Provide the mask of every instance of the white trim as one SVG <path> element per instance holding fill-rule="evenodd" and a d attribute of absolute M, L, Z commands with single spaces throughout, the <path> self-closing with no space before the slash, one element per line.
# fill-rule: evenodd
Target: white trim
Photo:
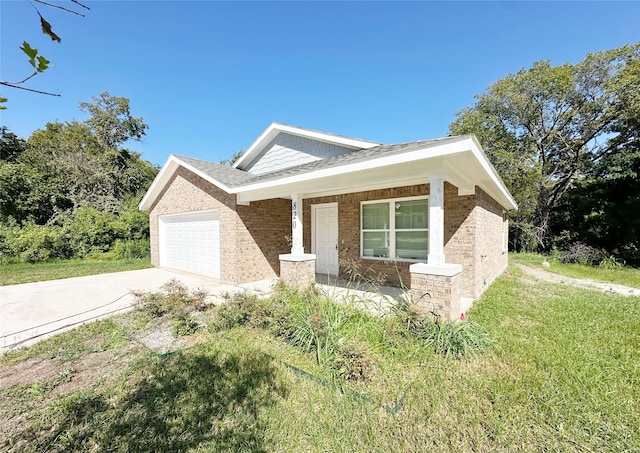
<path fill-rule="evenodd" d="M 274 180 L 245 185 L 234 189 L 230 193 L 242 194 L 249 192 L 259 193 L 265 190 L 282 186 L 304 183 L 329 177 L 333 177 L 390 166 L 423 161 L 428 161 L 456 154 L 471 153 L 504 200 L 496 200 L 509 206 L 503 206 L 508 209 L 517 209 L 517 204 L 511 196 L 493 167 L 489 162 L 474 136 L 463 136 L 461 137 L 451 137 L 433 141 L 425 145 L 416 144 L 415 147 L 406 149 L 401 153 L 384 156 L 378 158 L 374 157 L 357 162 L 336 167 L 326 168 L 306 173 L 281 178 Z M 445 181 L 447 178 L 447 169 L 443 161 L 438 168 L 442 168 Z M 497 198 L 490 186 L 483 190 L 487 191 L 493 198 Z M 471 188 L 465 188 L 464 193 L 471 193 Z"/>
<path fill-rule="evenodd" d="M 171 154 L 156 177 L 140 202 L 138 206 L 139 210 L 149 210 L 155 201 L 157 197 L 162 191 L 173 175 L 176 170 L 181 166 L 204 179 L 212 184 L 228 193 L 231 193 L 231 188 L 218 181 L 172 154 Z"/>
<path fill-rule="evenodd" d="M 462 264 L 450 264 L 452 263 L 437 265 L 431 265 L 421 262 L 410 265 L 409 269 L 411 273 L 425 274 L 430 275 L 450 276 L 454 276 L 462 272 Z"/>
<path fill-rule="evenodd" d="M 354 149 L 367 149 L 381 144 L 368 141 L 311 130 L 293 126 L 286 125 L 274 122 L 260 135 L 241 157 L 234 162 L 233 167 L 241 169 L 252 161 L 267 144 L 281 132 L 323 142 L 342 146 Z"/>
<path fill-rule="evenodd" d="M 427 200 L 427 212 L 429 217 L 430 199 L 430 195 L 416 195 L 418 196 L 400 197 L 383 199 L 360 201 L 359 220 L 360 246 L 360 259 L 382 261 L 388 261 L 417 263 L 422 261 L 418 259 L 399 258 L 391 256 L 391 251 L 396 251 L 395 234 L 391 234 L 398 231 L 395 227 L 395 215 L 392 215 L 392 210 L 389 211 L 390 221 L 388 228 L 379 231 L 389 231 L 389 257 L 372 257 L 363 255 L 364 243 L 362 207 L 367 204 L 394 203 L 400 201 L 423 200 Z M 429 235 L 429 227 L 425 229 L 415 229 L 418 231 L 426 230 Z M 370 229 L 366 231 L 375 231 Z M 427 254 L 430 252 L 428 248 Z M 405 229 L 400 230 L 405 232 Z M 430 242 L 428 246 L 430 249 Z"/>
<path fill-rule="evenodd" d="M 307 261 L 315 260 L 317 255 L 313 254 L 280 254 L 279 256 L 279 260 L 282 261 L 300 262 Z"/>
<path fill-rule="evenodd" d="M 472 181 L 508 210 L 517 209 L 517 205 L 483 152 L 475 137 L 471 136 L 453 137 L 433 141 L 426 145 L 419 145 L 403 152 L 378 158 L 374 157 L 350 164 L 318 170 L 307 173 L 231 188 L 186 163 L 172 154 L 159 173 L 139 205 L 140 210 L 149 210 L 177 168 L 181 165 L 227 193 L 237 195 L 238 204 L 247 204 L 254 200 L 284 197 L 295 191 L 305 192 L 305 189 L 297 190 L 295 185 L 312 183 L 325 178 L 336 177 L 353 173 L 417 162 L 433 162 L 432 167 L 443 169 L 445 181 L 449 179 L 449 174 L 454 172 L 447 165 L 446 156 L 458 154 L 470 153 L 489 179 L 476 178 Z M 416 178 L 393 180 L 398 184 L 410 185 Z M 337 187 L 332 191 L 329 187 L 327 193 L 323 192 L 323 196 L 331 193 L 344 193 L 344 189 Z M 462 194 L 472 194 L 471 186 L 463 188 Z M 360 191 L 361 187 L 349 187 L 349 191 Z M 462 180 L 459 172 L 452 180 Z M 319 191 L 306 192 L 318 197 Z M 388 183 L 378 188 L 390 187 Z M 376 183 L 370 182 L 369 186 L 373 187 Z"/>

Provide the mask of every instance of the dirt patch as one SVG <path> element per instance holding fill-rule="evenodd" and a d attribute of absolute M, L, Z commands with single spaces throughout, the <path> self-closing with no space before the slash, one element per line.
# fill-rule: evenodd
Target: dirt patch
<path fill-rule="evenodd" d="M 41 382 L 49 380 L 53 378 L 60 372 L 61 368 L 57 363 L 52 360 L 46 360 L 33 358 L 11 365 L 0 367 L 0 391 L 16 385 L 27 385 Z"/>
<path fill-rule="evenodd" d="M 564 276 L 533 267 L 520 264 L 515 264 L 515 266 L 522 270 L 526 274 L 540 280 L 552 283 L 560 284 L 564 284 L 576 287 L 594 290 L 609 294 L 615 294 L 625 296 L 640 296 L 640 289 L 630 287 L 613 283 L 599 281 L 588 279 L 582 279 Z"/>

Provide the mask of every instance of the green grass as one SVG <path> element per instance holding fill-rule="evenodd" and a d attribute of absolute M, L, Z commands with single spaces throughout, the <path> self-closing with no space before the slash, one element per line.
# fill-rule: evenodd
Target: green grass
<path fill-rule="evenodd" d="M 353 333 L 361 343 L 370 344 L 369 357 L 375 366 L 369 381 L 338 383 L 315 356 L 258 326 L 199 329 L 182 350 L 162 356 L 131 340 L 140 311 L 88 325 L 0 358 L 0 376 L 11 376 L 21 369 L 52 368 L 39 379 L 29 374 L 17 384 L 0 387 L 0 451 L 170 451 L 193 452 L 243 451 L 286 452 L 295 451 L 412 452 L 431 451 L 476 452 L 546 451 L 589 452 L 640 451 L 640 348 L 640 298 L 629 298 L 561 285 L 537 282 L 512 265 L 509 273 L 498 278 L 467 315 L 485 328 L 496 341 L 491 350 L 463 359 L 442 356 L 413 338 L 385 329 L 386 320 L 368 322 L 365 315 L 346 320 L 340 331 Z M 210 323 L 216 312 L 201 313 L 200 322 Z"/>
<path fill-rule="evenodd" d="M 563 264 L 557 261 L 541 255 L 532 253 L 509 253 L 510 262 L 517 263 L 542 268 L 542 262 L 546 261 L 550 263 L 550 267 L 544 269 L 558 274 L 570 277 L 588 279 L 619 284 L 636 288 L 640 288 L 640 269 L 627 267 L 609 268 L 602 268 L 598 266 L 591 266 L 580 264 Z"/>
<path fill-rule="evenodd" d="M 75 277 L 104 273 L 108 273 L 142 269 L 151 267 L 150 258 L 144 258 L 142 259 L 100 260 L 85 259 L 81 260 L 69 260 L 38 263 L 8 263 L 0 265 L 0 286 Z"/>

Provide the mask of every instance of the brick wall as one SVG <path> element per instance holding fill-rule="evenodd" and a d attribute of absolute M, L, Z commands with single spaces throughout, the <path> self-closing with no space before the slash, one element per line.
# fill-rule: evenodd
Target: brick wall
<path fill-rule="evenodd" d="M 485 289 L 484 281 L 491 282 L 503 271 L 507 263 L 507 254 L 503 253 L 502 238 L 502 228 L 507 228 L 502 216 L 502 208 L 482 190 L 477 189 L 475 195 L 458 196 L 458 188 L 445 181 L 444 190 L 444 251 L 447 263 L 462 264 L 463 271 L 455 280 L 460 289 L 460 296 L 475 299 Z M 340 273 L 345 278 L 346 262 L 357 264 L 361 273 L 385 275 L 385 284 L 399 286 L 403 285 L 409 287 L 411 278 L 409 270 L 410 263 L 360 259 L 360 202 L 365 201 L 429 195 L 429 184 L 412 186 L 306 199 L 303 204 L 304 244 L 306 253 L 311 251 L 311 205 L 325 203 L 338 202 Z"/>
<path fill-rule="evenodd" d="M 360 271 L 367 276 L 383 276 L 385 285 L 409 287 L 410 281 L 409 262 L 394 262 L 386 260 L 360 259 L 360 202 L 364 201 L 429 195 L 429 184 L 427 184 L 361 192 L 325 197 L 304 199 L 303 206 L 304 243 L 306 252 L 311 252 L 311 205 L 325 203 L 338 202 L 339 245 L 340 269 L 341 276 L 346 277 L 347 263 L 356 264 Z"/>
<path fill-rule="evenodd" d="M 444 247 L 445 259 L 447 263 L 462 264 L 462 273 L 458 281 L 461 287 L 460 291 L 463 297 L 475 298 L 476 248 L 475 195 L 458 196 L 458 189 L 452 184 L 445 182 L 444 193 Z"/>
<path fill-rule="evenodd" d="M 194 174 L 180 167 L 175 173 L 150 211 L 151 255 L 153 265 L 159 266 L 158 233 L 158 216 L 165 214 L 217 209 L 220 215 L 221 241 L 221 280 L 239 283 L 280 276 L 279 255 L 291 251 L 285 236 L 291 236 L 291 200 L 277 199 L 254 202 L 249 206 L 236 206 L 235 196 L 226 193 Z M 503 218 L 503 209 L 483 191 L 477 189 L 475 195 L 458 196 L 456 187 L 445 181 L 444 217 L 444 250 L 447 263 L 462 264 L 463 270 L 458 281 L 461 296 L 475 298 L 503 271 L 507 264 L 507 254 L 503 244 L 507 223 Z M 347 262 L 356 264 L 360 272 L 369 275 L 383 275 L 387 285 L 410 285 L 409 263 L 360 259 L 360 205 L 362 201 L 429 195 L 429 184 L 305 199 L 303 205 L 304 248 L 306 253 L 311 253 L 311 204 L 338 202 L 340 273 L 345 276 Z"/>
<path fill-rule="evenodd" d="M 462 287 L 460 280 L 463 274 L 458 274 L 451 276 L 434 275 L 411 273 L 411 288 L 410 293 L 414 309 L 419 313 L 434 313 L 440 317 L 443 321 L 455 320 L 459 319 L 461 314 L 460 305 L 460 294 Z"/>
<path fill-rule="evenodd" d="M 158 219 L 159 215 L 209 210 L 214 209 L 218 210 L 220 219 L 220 242 L 221 280 L 236 283 L 241 283 L 279 276 L 279 265 L 278 254 L 289 252 L 284 236 L 290 233 L 290 201 L 277 199 L 251 203 L 251 206 L 236 206 L 235 195 L 230 195 L 180 166 L 150 210 L 151 257 L 153 265 L 159 266 L 159 252 Z"/>
<path fill-rule="evenodd" d="M 508 232 L 508 221 L 501 206 L 481 189 L 476 188 L 476 194 L 475 221 L 477 234 L 476 239 L 477 243 L 476 247 L 474 289 L 474 297 L 478 297 L 506 268 L 508 264 L 508 257 L 506 245 L 506 236 Z"/>
<path fill-rule="evenodd" d="M 294 286 L 301 288 L 305 288 L 315 281 L 315 262 L 314 258 L 309 260 L 299 261 L 291 261 L 283 260 L 281 263 L 281 270 L 280 279 L 285 285 Z"/>
<path fill-rule="evenodd" d="M 236 235 L 237 253 L 239 261 L 236 271 L 239 281 L 248 282 L 280 276 L 280 265 L 279 254 L 290 253 L 290 246 L 285 237 L 291 236 L 291 201 L 284 199 L 272 199 L 263 201 L 251 202 L 250 206 L 237 205 L 237 211 L 239 218 Z"/>

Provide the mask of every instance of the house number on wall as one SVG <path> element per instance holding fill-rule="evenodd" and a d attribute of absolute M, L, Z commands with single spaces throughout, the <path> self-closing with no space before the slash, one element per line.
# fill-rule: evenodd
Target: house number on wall
<path fill-rule="evenodd" d="M 297 210 L 297 203 L 294 201 L 292 204 L 292 228 L 294 229 L 296 228 Z"/>

